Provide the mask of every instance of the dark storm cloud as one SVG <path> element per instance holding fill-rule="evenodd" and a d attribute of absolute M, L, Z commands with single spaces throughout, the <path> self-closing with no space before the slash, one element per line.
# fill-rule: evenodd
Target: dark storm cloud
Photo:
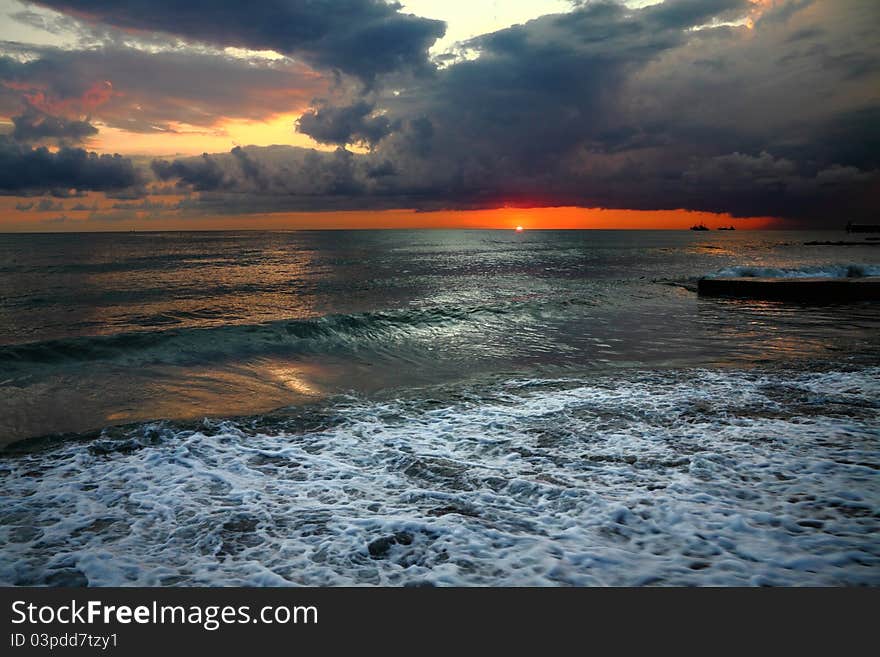
<path fill-rule="evenodd" d="M 204 154 L 198 157 L 184 158 L 171 161 L 160 159 L 152 161 L 152 170 L 159 182 L 176 181 L 179 189 L 189 189 L 198 192 L 227 192 L 248 196 L 243 202 L 257 204 L 252 195 L 288 197 L 284 207 L 299 207 L 297 199 L 304 197 L 327 197 L 344 196 L 354 199 L 368 191 L 364 182 L 366 161 L 340 147 L 332 153 L 292 147 L 274 146 L 270 147 L 237 147 L 227 154 Z M 306 204 L 311 208 L 313 203 Z"/>
<path fill-rule="evenodd" d="M 255 61 L 192 51 L 154 53 L 118 46 L 69 51 L 56 48 L 25 47 L 15 44 L 3 44 L 6 54 L 0 57 L 0 111 L 13 115 L 14 130 L 8 135 L 19 144 L 3 140 L 0 185 L 2 193 L 38 193 L 45 190 L 60 197 L 78 193 L 69 190 L 104 190 L 111 198 L 138 199 L 144 197 L 143 177 L 129 159 L 107 156 L 96 158 L 82 149 L 64 148 L 56 154 L 41 149 L 33 150 L 26 143 L 54 141 L 66 147 L 98 133 L 90 121 L 79 117 L 87 112 L 109 126 L 137 132 L 173 132 L 179 122 L 208 127 L 226 117 L 258 119 L 279 112 L 306 106 L 310 98 L 326 89 L 324 82 L 302 66 L 288 61 L 273 62 Z"/>
<path fill-rule="evenodd" d="M 101 191 L 129 187 L 138 183 L 139 176 L 131 161 L 118 155 L 99 155 L 80 148 L 63 147 L 54 153 L 44 147 L 32 148 L 5 137 L 0 137 L 0 193 L 25 194 L 43 191 L 52 191 L 54 196 L 62 197 L 71 196 L 70 190 L 83 191 Z"/>
<path fill-rule="evenodd" d="M 722 20 L 739 17 L 750 8 L 750 0 L 667 0 L 662 3 L 648 7 L 644 12 L 643 19 L 648 26 L 654 25 L 661 29 L 684 29 L 702 25 L 713 20 Z"/>
<path fill-rule="evenodd" d="M 740 214 L 790 216 L 792 207 L 796 208 L 801 216 L 809 213 L 834 217 L 837 222 L 856 211 L 880 180 L 878 171 L 865 171 L 851 166 L 831 165 L 823 169 L 806 170 L 793 161 L 774 157 L 768 153 L 763 152 L 756 156 L 734 153 L 694 163 L 683 175 L 684 194 L 692 193 L 701 203 L 706 210 L 723 211 L 730 207 L 736 207 Z"/>
<path fill-rule="evenodd" d="M 204 153 L 200 158 L 192 158 L 172 161 L 162 160 L 155 160 L 152 164 L 153 171 L 159 180 L 177 179 L 184 185 L 188 185 L 197 191 L 212 190 L 225 187 L 229 184 L 223 170 L 216 159 Z"/>
<path fill-rule="evenodd" d="M 342 146 L 349 144 L 361 144 L 373 146 L 390 133 L 395 127 L 387 117 L 373 114 L 375 107 L 366 101 L 359 101 L 354 104 L 342 107 L 323 106 L 303 114 L 297 124 L 297 131 L 310 136 L 319 142 L 336 144 Z"/>
<path fill-rule="evenodd" d="M 88 120 L 68 119 L 51 115 L 32 108 L 27 108 L 21 115 L 12 117 L 14 128 L 11 136 L 18 141 L 29 142 L 38 142 L 46 140 L 55 140 L 62 143 L 73 142 L 79 142 L 98 133 L 98 131 Z"/>
<path fill-rule="evenodd" d="M 720 0 L 669 0 L 637 11 L 609 2 L 592 2 L 568 15 L 549 16 L 472 40 L 480 57 L 446 67 L 431 82 L 376 101 L 391 121 L 411 117 L 405 128 L 384 139 L 370 157 L 393 162 L 398 174 L 381 180 L 384 189 L 418 190 L 428 205 L 557 204 L 649 209 L 682 208 L 730 212 L 737 215 L 772 215 L 838 224 L 841 216 L 872 217 L 880 208 L 880 5 L 870 0 L 778 3 L 758 17 L 753 29 L 721 23 L 746 18 L 754 9 L 751 3 Z M 415 117 L 431 127 L 417 139 Z"/>
<path fill-rule="evenodd" d="M 401 70 L 423 70 L 428 68 L 427 50 L 446 30 L 443 22 L 399 13 L 400 5 L 379 0 L 270 0 L 248 3 L 237 0 L 217 0 L 208 4 L 165 0 L 40 0 L 37 4 L 72 15 L 83 21 L 109 25 L 124 29 L 172 34 L 189 40 L 260 50 L 267 49 L 299 57 L 318 67 L 336 69 L 359 77 L 368 82 L 380 74 Z"/>
<path fill-rule="evenodd" d="M 155 162 L 152 169 L 160 182 L 200 193 L 181 204 L 188 213 L 405 207 L 426 209 L 565 204 L 614 208 L 710 210 L 743 216 L 772 215 L 837 226 L 843 218 L 875 217 L 880 207 L 880 6 L 872 0 L 791 0 L 761 10 L 746 0 L 671 0 L 637 10 L 612 2 L 588 2 L 568 14 L 548 16 L 471 40 L 464 48 L 477 56 L 448 60 L 430 76 L 396 77 L 393 84 L 371 86 L 365 95 L 340 94 L 338 102 L 324 101 L 303 115 L 298 130 L 328 145 L 368 145 L 369 153 L 327 152 L 287 147 L 234 149 L 231 153 Z M 116 25 L 149 30 L 138 6 L 127 20 L 105 3 L 57 3 L 97 7 L 91 14 Z M 330 18 L 320 37 L 288 37 L 298 44 L 341 40 L 338 18 Z M 332 57 L 345 60 L 352 54 L 341 46 Z M 331 50 L 310 52 L 312 64 Z M 373 74 L 393 67 L 371 63 Z M 196 84 L 199 93 L 223 95 Z M 208 21 L 215 29 L 225 18 Z"/>
<path fill-rule="evenodd" d="M 250 157 L 242 148 L 238 146 L 232 149 L 231 154 L 237 161 L 244 179 L 253 182 L 259 190 L 263 190 L 267 188 L 269 184 L 261 165 Z"/>

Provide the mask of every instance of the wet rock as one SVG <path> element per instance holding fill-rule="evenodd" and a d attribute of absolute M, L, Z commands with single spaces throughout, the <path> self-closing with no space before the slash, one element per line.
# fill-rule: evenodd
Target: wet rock
<path fill-rule="evenodd" d="M 470 517 L 478 517 L 478 513 L 465 507 L 453 505 L 445 506 L 432 508 L 427 511 L 428 515 L 437 517 L 449 514 L 457 514 Z"/>
<path fill-rule="evenodd" d="M 261 543 L 263 539 L 256 532 L 259 522 L 258 518 L 246 515 L 240 515 L 227 520 L 221 527 L 220 536 L 221 542 L 216 555 L 221 556 L 235 555 L 246 549 L 255 547 Z"/>
<path fill-rule="evenodd" d="M 88 525 L 78 528 L 70 533 L 72 537 L 78 537 L 84 534 L 100 534 L 104 532 L 114 525 L 117 521 L 113 518 L 98 518 Z"/>
<path fill-rule="evenodd" d="M 440 481 L 450 483 L 456 482 L 464 476 L 466 472 L 466 468 L 454 461 L 438 457 L 423 457 L 416 458 L 404 469 L 404 473 L 411 477 L 434 482 Z"/>
<path fill-rule="evenodd" d="M 391 537 L 382 537 L 374 540 L 368 544 L 368 551 L 373 558 L 381 558 L 385 557 L 390 549 L 394 544 L 396 542 L 393 536 Z"/>
<path fill-rule="evenodd" d="M 374 558 L 382 558 L 386 557 L 392 546 L 397 544 L 404 545 L 410 545 L 413 541 L 413 535 L 408 532 L 397 532 L 393 535 L 377 538 L 368 544 L 368 552 Z"/>
<path fill-rule="evenodd" d="M 591 454 L 587 453 L 582 455 L 583 459 L 589 462 L 596 463 L 604 463 L 608 462 L 613 463 L 621 463 L 633 464 L 637 462 L 638 458 L 634 455 L 623 455 L 623 456 L 603 454 Z"/>
<path fill-rule="evenodd" d="M 256 528 L 258 524 L 258 520 L 256 518 L 248 516 L 238 516 L 224 523 L 222 527 L 224 531 L 229 532 L 246 533 L 253 532 Z"/>

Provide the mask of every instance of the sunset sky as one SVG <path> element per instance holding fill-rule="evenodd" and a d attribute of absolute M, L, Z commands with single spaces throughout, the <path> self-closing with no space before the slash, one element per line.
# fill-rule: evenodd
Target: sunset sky
<path fill-rule="evenodd" d="M 397 4 L 374 0 L 290 0 L 187 2 L 168 0 L 0 0 L 0 231 L 423 227 L 630 228 L 684 228 L 701 221 L 710 226 L 840 228 L 849 220 L 877 222 L 880 211 L 880 3 L 875 0 L 665 0 L 564 2 L 560 0 L 413 0 Z"/>

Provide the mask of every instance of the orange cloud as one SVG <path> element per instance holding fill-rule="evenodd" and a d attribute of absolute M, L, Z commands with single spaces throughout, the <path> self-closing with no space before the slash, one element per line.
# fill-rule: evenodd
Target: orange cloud
<path fill-rule="evenodd" d="M 7 88 L 22 92 L 22 98 L 30 106 L 47 114 L 59 116 L 65 116 L 89 114 L 97 108 L 107 102 L 114 94 L 113 85 L 108 79 L 93 83 L 82 95 L 75 97 L 61 98 L 53 95 L 47 91 L 47 85 L 40 83 L 33 83 L 9 81 L 3 83 Z"/>

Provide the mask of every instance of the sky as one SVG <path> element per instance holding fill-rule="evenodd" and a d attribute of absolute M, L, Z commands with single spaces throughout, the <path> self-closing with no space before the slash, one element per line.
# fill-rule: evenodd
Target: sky
<path fill-rule="evenodd" d="M 147 230 L 279 228 L 686 228 L 695 223 L 742 228 L 840 228 L 848 221 L 877 221 L 880 214 L 880 3 L 875 0 L 506 0 L 407 0 L 287 0 L 188 2 L 169 0 L 0 0 L 0 231 Z"/>

